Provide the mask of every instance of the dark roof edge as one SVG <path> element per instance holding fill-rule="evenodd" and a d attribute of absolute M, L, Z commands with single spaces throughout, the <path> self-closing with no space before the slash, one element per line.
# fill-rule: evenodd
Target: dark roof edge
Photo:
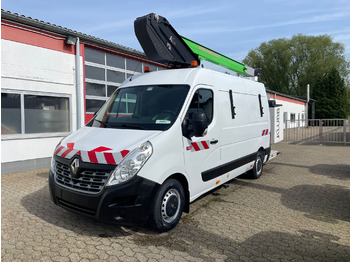
<path fill-rule="evenodd" d="M 45 30 L 67 36 L 70 35 L 75 37 L 79 37 L 80 40 L 90 42 L 94 44 L 100 45 L 104 47 L 111 48 L 124 52 L 128 54 L 135 55 L 145 59 L 149 60 L 143 52 L 130 48 L 108 41 L 85 34 L 69 29 L 42 21 L 21 15 L 19 15 L 16 13 L 12 13 L 8 11 L 1 9 L 1 19 L 5 19 L 9 21 L 15 22 L 40 29 Z M 150 61 L 156 64 L 160 64 L 153 61 Z"/>
<path fill-rule="evenodd" d="M 306 103 L 307 101 L 308 100 L 297 97 L 289 95 L 288 95 L 274 91 L 266 88 L 266 92 L 272 94 L 280 95 L 281 96 L 295 100 L 299 101 L 304 102 Z M 311 99 L 309 100 L 316 101 L 312 99 Z"/>

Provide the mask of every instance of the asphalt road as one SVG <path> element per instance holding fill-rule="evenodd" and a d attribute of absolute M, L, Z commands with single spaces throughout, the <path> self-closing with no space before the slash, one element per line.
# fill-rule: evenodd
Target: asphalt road
<path fill-rule="evenodd" d="M 257 180 L 239 178 L 231 181 L 227 188 L 222 187 L 208 194 L 191 204 L 189 214 L 184 214 L 178 226 L 169 232 L 161 234 L 139 227 L 124 227 L 108 225 L 80 217 L 55 206 L 50 200 L 48 186 L 48 169 L 1 175 L 1 204 L 1 261 L 175 261 L 350 261 L 350 146 L 293 145 L 282 142 L 272 148 L 281 151 L 282 155 L 265 165 L 262 177 Z"/>

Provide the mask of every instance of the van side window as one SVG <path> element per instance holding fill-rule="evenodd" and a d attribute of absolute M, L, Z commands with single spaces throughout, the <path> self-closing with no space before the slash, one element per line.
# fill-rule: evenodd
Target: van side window
<path fill-rule="evenodd" d="M 231 109 L 232 119 L 235 119 L 235 115 L 236 115 L 235 109 L 236 107 L 234 106 L 233 99 L 233 94 L 232 90 L 229 90 L 229 96 Z"/>
<path fill-rule="evenodd" d="M 192 116 L 194 112 L 203 112 L 206 114 L 208 126 L 212 121 L 213 117 L 213 93 L 211 90 L 205 89 L 198 89 L 195 93 L 190 104 L 190 106 L 187 113 L 188 120 L 192 120 Z"/>
<path fill-rule="evenodd" d="M 264 113 L 263 111 L 263 108 L 261 99 L 261 95 L 260 94 L 258 95 L 260 110 L 260 114 L 262 118 Z"/>

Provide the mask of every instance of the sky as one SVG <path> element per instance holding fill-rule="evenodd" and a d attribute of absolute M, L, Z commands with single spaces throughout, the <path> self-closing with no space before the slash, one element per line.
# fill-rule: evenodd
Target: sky
<path fill-rule="evenodd" d="M 146 1 L 126 0 L 128 1 L 106 0 L 93 1 L 85 0 L 62 0 L 58 1 L 42 0 L 2 0 L 1 6 L 3 10 L 22 15 L 54 24 L 141 51 L 143 51 L 134 33 L 133 23 L 136 18 L 153 12 L 165 17 L 172 25 L 179 34 L 238 61 L 242 61 L 250 50 L 257 48 L 261 43 L 280 38 L 290 38 L 294 35 L 299 34 L 311 35 L 315 36 L 325 34 L 331 35 L 334 41 L 343 43 L 346 48 L 346 56 L 350 61 L 350 0 L 252 0 L 248 1 L 226 0 L 208 0 Z"/>

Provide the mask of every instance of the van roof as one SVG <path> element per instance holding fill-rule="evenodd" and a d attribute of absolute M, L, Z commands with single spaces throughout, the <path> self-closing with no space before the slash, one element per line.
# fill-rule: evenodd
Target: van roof
<path fill-rule="evenodd" d="M 231 87 L 233 82 L 242 85 L 245 81 L 245 83 L 249 83 L 250 86 L 263 86 L 263 84 L 251 80 L 238 77 L 216 71 L 210 69 L 202 68 L 186 68 L 184 69 L 172 69 L 157 71 L 136 75 L 130 78 L 123 83 L 123 87 L 130 86 L 160 84 L 160 85 L 177 84 L 186 84 L 191 86 L 195 86 L 199 84 L 217 86 L 218 83 L 222 83 L 223 86 L 226 81 Z"/>

